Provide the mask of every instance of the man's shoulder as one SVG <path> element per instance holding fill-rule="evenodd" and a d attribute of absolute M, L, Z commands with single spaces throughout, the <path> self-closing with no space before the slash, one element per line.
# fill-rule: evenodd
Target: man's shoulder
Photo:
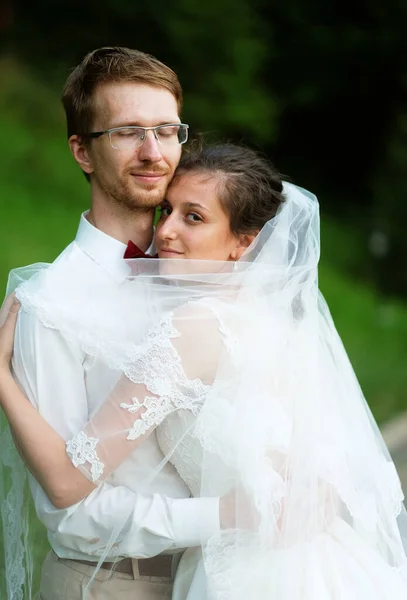
<path fill-rule="evenodd" d="M 51 266 L 53 271 L 58 271 L 63 268 L 63 264 L 67 258 L 75 259 L 75 254 L 78 254 L 75 242 L 73 242 L 64 249 L 52 263 L 40 262 L 30 264 L 14 268 L 9 272 L 6 290 L 6 295 L 8 295 L 16 290 L 21 285 L 36 277 L 39 285 L 43 279 L 43 274 L 49 271 Z"/>

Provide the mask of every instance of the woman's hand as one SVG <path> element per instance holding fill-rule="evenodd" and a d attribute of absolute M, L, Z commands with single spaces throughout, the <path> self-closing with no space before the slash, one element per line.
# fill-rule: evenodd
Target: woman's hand
<path fill-rule="evenodd" d="M 21 305 L 16 299 L 14 294 L 10 294 L 4 302 L 0 310 L 0 369 L 5 369 L 10 371 L 10 365 L 13 352 L 15 329 L 19 310 Z"/>

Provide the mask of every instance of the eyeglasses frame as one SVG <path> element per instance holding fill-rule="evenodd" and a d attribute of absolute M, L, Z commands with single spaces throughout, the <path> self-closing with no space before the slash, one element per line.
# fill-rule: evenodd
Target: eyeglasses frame
<path fill-rule="evenodd" d="M 154 132 L 154 136 L 157 142 L 160 144 L 162 143 L 158 138 L 156 131 L 161 128 L 165 127 L 174 126 L 181 126 L 185 127 L 187 132 L 185 141 L 179 143 L 182 145 L 188 141 L 188 135 L 189 125 L 184 123 L 169 123 L 150 127 L 146 127 L 133 125 L 116 127 L 103 131 L 86 133 L 81 135 L 83 137 L 97 139 L 103 135 L 108 134 L 110 143 L 113 149 L 117 149 L 112 143 L 111 138 L 111 134 L 116 131 L 127 129 L 140 129 L 144 130 L 144 134 L 143 139 L 141 143 L 137 148 L 141 147 L 145 141 L 146 137 L 146 132 L 150 130 Z"/>

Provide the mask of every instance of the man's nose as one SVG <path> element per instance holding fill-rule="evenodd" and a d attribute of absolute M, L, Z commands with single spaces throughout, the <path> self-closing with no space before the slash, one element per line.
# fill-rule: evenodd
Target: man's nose
<path fill-rule="evenodd" d="M 162 158 L 162 154 L 160 145 L 155 136 L 154 131 L 150 130 L 145 133 L 145 139 L 142 145 L 138 150 L 138 155 L 140 160 L 142 161 L 159 162 Z"/>

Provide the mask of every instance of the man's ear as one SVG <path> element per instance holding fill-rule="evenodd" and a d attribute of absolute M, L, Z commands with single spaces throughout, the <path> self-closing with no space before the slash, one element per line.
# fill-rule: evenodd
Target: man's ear
<path fill-rule="evenodd" d="M 232 251 L 230 256 L 230 260 L 235 260 L 233 261 L 239 260 L 244 252 L 251 244 L 257 235 L 257 233 L 251 233 L 249 234 L 241 234 L 237 236 L 237 242 L 236 246 Z"/>
<path fill-rule="evenodd" d="M 74 158 L 77 163 L 85 173 L 90 174 L 94 171 L 90 154 L 88 146 L 83 143 L 83 138 L 78 135 L 72 135 L 68 141 L 71 152 Z"/>

